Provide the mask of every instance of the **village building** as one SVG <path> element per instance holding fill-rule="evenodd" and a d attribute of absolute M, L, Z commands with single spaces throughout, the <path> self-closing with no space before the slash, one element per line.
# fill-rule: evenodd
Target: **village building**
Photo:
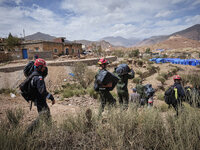
<path fill-rule="evenodd" d="M 21 42 L 21 44 L 15 47 L 14 50 L 9 52 L 6 48 L 4 43 L 1 43 L 0 49 L 4 50 L 6 53 L 10 53 L 12 59 L 32 59 L 35 54 L 39 55 L 39 57 L 47 59 L 52 59 L 54 55 L 60 56 L 62 55 L 79 56 L 82 52 L 83 54 L 82 45 L 83 44 L 74 42 L 66 41 L 65 38 L 61 37 L 62 38 L 57 38 L 52 41 L 34 40 L 29 41 L 25 41 Z"/>

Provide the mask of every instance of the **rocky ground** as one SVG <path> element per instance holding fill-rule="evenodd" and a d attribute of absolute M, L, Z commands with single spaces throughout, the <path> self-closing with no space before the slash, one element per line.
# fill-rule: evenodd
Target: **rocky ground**
<path fill-rule="evenodd" d="M 57 99 L 56 104 L 52 106 L 52 105 L 49 100 L 48 104 L 50 108 L 53 119 L 57 122 L 61 122 L 62 121 L 64 116 L 71 115 L 75 114 L 81 110 L 88 108 L 93 108 L 98 111 L 99 104 L 98 100 L 96 100 L 92 98 L 87 95 L 79 97 L 75 97 L 60 99 L 61 95 L 55 95 L 56 101 Z M 36 109 L 37 108 L 33 106 L 32 110 L 30 112 L 29 107 L 30 105 L 19 95 L 18 95 L 14 98 L 13 99 L 10 95 L 0 94 L 0 120 L 1 120 L 6 116 L 6 112 L 8 109 L 23 108 L 25 112 L 24 122 L 31 122 L 38 114 Z M 72 71 L 70 67 L 62 67 L 64 66 L 56 67 L 50 66 L 49 69 L 49 74 L 46 80 L 46 82 L 48 90 L 52 92 L 66 82 L 71 82 L 73 81 L 73 77 L 68 74 Z M 155 95 L 155 101 L 154 106 L 157 107 L 163 104 L 164 104 L 164 102 L 157 99 L 157 93 L 162 92 L 164 92 L 158 88 L 161 83 L 155 78 L 159 75 L 156 73 L 151 76 L 146 78 L 143 83 L 144 84 L 152 84 L 153 86 L 157 91 Z M 190 73 L 194 71 L 199 70 L 199 68 L 192 66 L 176 65 L 181 68 L 179 72 L 176 74 L 183 74 Z M 154 64 L 155 67 L 159 66 L 160 68 L 160 73 L 162 72 L 166 72 L 175 65 L 170 64 L 166 63 L 168 64 Z M 22 72 L 15 72 L 15 76 L 13 79 L 13 83 L 17 81 L 18 82 L 24 80 L 18 78 L 21 73 L 22 75 Z M 166 81 L 164 85 L 165 88 L 173 84 L 173 82 L 172 77 L 169 77 Z M 128 89 L 129 89 L 129 93 L 131 93 L 131 89 L 137 84 L 133 83 L 130 79 Z M 145 68 L 137 67 L 133 65 L 132 64 L 132 68 L 136 71 L 137 70 L 144 71 L 147 69 Z M 0 76 L 4 75 L 6 77 L 13 77 L 13 74 L 5 74 L 1 73 Z M 94 71 L 97 71 L 98 68 L 94 65 L 95 66 L 91 66 Z M 113 71 L 114 68 L 109 68 L 110 71 Z"/>

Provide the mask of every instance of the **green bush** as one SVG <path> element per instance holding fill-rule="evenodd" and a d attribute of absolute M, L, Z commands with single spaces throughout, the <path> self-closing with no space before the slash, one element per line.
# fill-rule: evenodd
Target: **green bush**
<path fill-rule="evenodd" d="M 165 78 L 162 77 L 162 76 L 158 76 L 155 78 L 163 84 L 165 83 Z"/>
<path fill-rule="evenodd" d="M 22 119 L 24 115 L 24 111 L 22 109 L 18 108 L 19 109 L 13 109 L 15 110 L 11 109 L 6 110 L 6 115 L 10 125 L 14 127 L 17 127 Z"/>
<path fill-rule="evenodd" d="M 98 99 L 99 95 L 93 88 L 87 88 L 86 92 L 87 90 L 87 92 L 90 96 L 91 97 L 95 99 Z"/>
<path fill-rule="evenodd" d="M 119 57 L 123 57 L 124 55 L 124 51 L 122 50 L 114 50 L 113 53 L 113 55 Z"/>
<path fill-rule="evenodd" d="M 164 78 L 166 81 L 168 78 L 168 73 L 164 72 L 160 73 L 160 76 Z"/>
<path fill-rule="evenodd" d="M 46 126 L 40 126 L 40 128 L 29 136 L 23 136 L 24 128 L 10 128 L 2 123 L 0 125 L 0 149 L 6 150 L 13 149 L 85 149 L 175 149 L 188 150 L 199 149 L 200 145 L 199 139 L 200 131 L 200 110 L 184 108 L 178 117 L 174 117 L 174 113 L 162 113 L 154 109 L 142 109 L 138 112 L 135 108 L 129 107 L 128 111 L 120 111 L 116 108 L 105 112 L 104 117 L 100 119 L 98 117 L 94 110 L 77 112 L 77 115 L 68 115 L 62 123 L 57 126 L 55 125 L 50 127 Z M 164 112 L 167 107 L 164 106 Z"/>
<path fill-rule="evenodd" d="M 144 62 L 142 60 L 138 60 L 137 63 L 138 66 L 141 67 L 143 66 Z"/>
<path fill-rule="evenodd" d="M 8 89 L 3 88 L 1 89 L 0 90 L 0 94 L 8 94 L 12 93 L 16 94 L 17 93 L 15 89 L 7 88 Z"/>
<path fill-rule="evenodd" d="M 138 57 L 140 53 L 139 50 L 140 49 L 135 49 L 137 50 L 132 50 L 129 52 L 128 53 L 128 57 L 130 58 L 134 57 Z"/>
<path fill-rule="evenodd" d="M 158 100 L 162 100 L 163 102 L 164 98 L 164 93 L 158 93 L 157 96 Z"/>
<path fill-rule="evenodd" d="M 74 95 L 74 94 L 73 90 L 67 89 L 66 88 L 63 92 L 63 97 L 66 98 L 73 97 Z"/>
<path fill-rule="evenodd" d="M 139 77 L 135 77 L 135 79 L 134 77 L 132 81 L 134 82 L 132 83 L 139 84 L 142 82 L 142 79 Z"/>
<path fill-rule="evenodd" d="M 169 109 L 167 104 L 165 103 L 163 103 L 163 104 L 159 106 L 159 110 L 162 112 L 167 112 Z"/>
<path fill-rule="evenodd" d="M 86 64 L 79 62 L 77 64 L 76 62 L 74 66 L 73 66 L 72 70 L 75 76 L 74 77 L 76 81 L 78 81 L 81 86 L 86 89 L 94 80 L 95 76 L 96 73 L 92 70 L 88 68 Z"/>

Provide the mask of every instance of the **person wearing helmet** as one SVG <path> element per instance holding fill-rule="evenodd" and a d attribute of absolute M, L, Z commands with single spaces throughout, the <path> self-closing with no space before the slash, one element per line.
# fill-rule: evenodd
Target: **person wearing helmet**
<path fill-rule="evenodd" d="M 182 100 L 184 99 L 185 95 L 185 93 L 182 85 L 181 82 L 182 79 L 181 78 L 179 75 L 175 75 L 173 78 L 174 82 L 173 89 L 174 87 L 175 100 L 172 104 L 172 105 L 175 109 L 177 113 L 178 116 L 178 107 L 181 106 L 182 106 Z"/>
<path fill-rule="evenodd" d="M 56 103 L 55 102 L 53 95 L 48 92 L 47 91 L 46 86 L 44 80 L 43 72 L 45 71 L 47 67 L 46 68 L 46 63 L 44 59 L 39 58 L 35 60 L 34 67 L 35 69 L 33 73 L 31 73 L 35 75 L 33 77 L 31 80 L 31 88 L 33 92 L 34 96 L 34 100 L 33 101 L 35 105 L 36 107 L 37 105 L 37 110 L 39 114 L 39 116 L 28 128 L 27 133 L 32 133 L 32 131 L 38 126 L 39 120 L 42 118 L 40 117 L 44 117 L 45 121 L 49 122 L 51 117 L 50 114 L 50 110 L 47 104 L 46 99 L 50 99 L 52 101 L 52 105 Z"/>
<path fill-rule="evenodd" d="M 99 110 L 99 116 L 101 116 L 106 104 L 107 103 L 112 106 L 113 105 L 117 104 L 116 103 L 116 101 L 111 94 L 109 90 L 105 89 L 108 87 L 112 87 L 112 82 L 111 82 L 106 85 L 102 85 L 97 83 L 98 85 L 98 92 L 100 96 L 100 100 L 101 102 Z M 99 70 L 96 76 L 95 77 L 95 83 L 97 78 L 97 77 L 102 70 L 107 71 L 106 69 L 108 64 L 109 64 L 108 60 L 107 60 L 104 58 L 100 59 L 98 62 L 99 66 Z"/>
<path fill-rule="evenodd" d="M 129 79 L 133 79 L 135 75 L 134 71 L 128 67 L 128 68 L 117 67 L 116 69 L 115 67 L 114 73 L 119 79 L 119 80 L 117 84 L 117 91 L 119 103 L 122 107 L 123 105 L 123 109 L 127 109 L 128 107 L 129 99 L 129 95 L 127 85 L 128 87 L 128 81 Z M 129 71 L 124 71 L 127 70 Z"/>
<path fill-rule="evenodd" d="M 181 84 L 181 80 L 182 80 L 180 76 L 179 75 L 175 75 L 173 78 L 174 82 L 174 85 L 173 86 L 177 88 L 177 95 L 175 91 L 175 97 L 178 97 L 176 98 L 180 100 L 184 98 L 185 94 L 185 93 Z M 182 104 L 181 102 L 180 104 Z"/>

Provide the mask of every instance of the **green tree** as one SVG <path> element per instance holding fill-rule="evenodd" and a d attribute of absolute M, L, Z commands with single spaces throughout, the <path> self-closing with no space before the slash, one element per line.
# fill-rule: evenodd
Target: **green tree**
<path fill-rule="evenodd" d="M 132 51 L 128 53 L 130 54 L 128 54 L 129 58 L 136 57 L 138 57 L 140 53 L 138 48 L 137 50 L 136 48 L 136 50 L 130 50 Z"/>
<path fill-rule="evenodd" d="M 147 48 L 145 52 L 146 53 L 150 53 L 151 52 L 150 48 Z"/>
<path fill-rule="evenodd" d="M 17 37 L 11 35 L 13 34 L 9 33 L 9 35 L 7 39 L 6 40 L 6 48 L 9 50 L 13 50 L 15 46 L 19 45 L 20 43 L 20 39 Z"/>

